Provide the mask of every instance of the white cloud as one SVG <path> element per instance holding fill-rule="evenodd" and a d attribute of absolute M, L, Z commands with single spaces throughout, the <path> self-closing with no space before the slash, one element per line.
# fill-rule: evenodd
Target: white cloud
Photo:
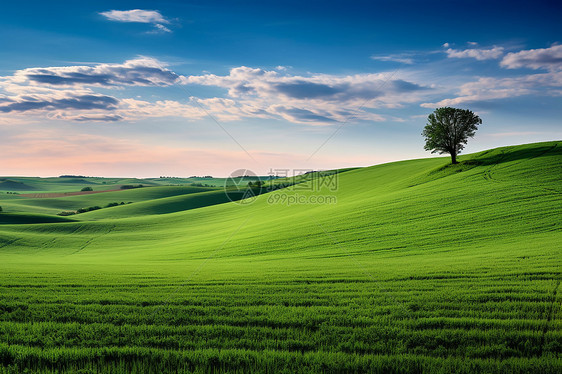
<path fill-rule="evenodd" d="M 122 22 L 152 23 L 170 23 L 162 16 L 159 11 L 151 10 L 147 10 L 135 9 L 133 10 L 128 10 L 124 11 L 112 10 L 99 13 L 110 20 Z"/>
<path fill-rule="evenodd" d="M 469 41 L 468 43 L 467 41 L 467 44 L 472 46 L 476 46 L 479 44 L 476 42 Z"/>
<path fill-rule="evenodd" d="M 340 76 L 324 74 L 292 75 L 281 69 L 273 70 L 245 67 L 234 68 L 226 75 L 205 74 L 196 76 L 181 76 L 164 67 L 160 61 L 145 56 L 118 64 L 103 63 L 92 66 L 39 67 L 19 70 L 10 76 L 0 77 L 0 112 L 12 115 L 44 116 L 48 118 L 77 121 L 112 121 L 171 116 L 193 119 L 200 119 L 210 114 L 222 121 L 239 120 L 245 118 L 281 119 L 294 123 L 313 125 L 331 124 L 350 120 L 383 121 L 384 117 L 372 112 L 377 108 L 398 108 L 408 103 L 418 102 L 432 89 L 390 74 L 361 74 Z M 213 86 L 226 90 L 224 96 L 201 99 L 191 97 L 182 102 L 173 100 L 143 101 L 135 94 L 136 99 L 96 92 L 96 88 L 117 89 L 128 86 L 169 86 L 174 84 L 183 84 Z"/>
<path fill-rule="evenodd" d="M 195 84 L 220 87 L 228 89 L 228 93 L 231 97 L 240 98 L 254 97 L 294 103 L 325 102 L 333 102 L 339 104 L 359 104 L 369 100 L 369 107 L 392 105 L 389 96 L 401 96 L 400 101 L 409 101 L 409 94 L 416 93 L 428 89 L 423 86 L 384 74 L 362 74 L 342 76 L 323 74 L 312 74 L 307 76 L 295 75 L 283 75 L 276 71 L 271 71 L 243 66 L 231 69 L 229 75 L 221 76 L 211 74 L 184 77 L 180 78 L 184 84 Z"/>
<path fill-rule="evenodd" d="M 112 21 L 140 23 L 145 23 L 154 25 L 155 29 L 153 32 L 171 32 L 171 30 L 162 24 L 170 24 L 169 20 L 162 16 L 160 12 L 156 10 L 148 10 L 135 9 L 122 11 L 116 10 L 112 10 L 104 12 L 100 12 L 99 14 Z"/>
<path fill-rule="evenodd" d="M 531 74 L 505 78 L 482 77 L 475 81 L 462 84 L 455 97 L 445 99 L 431 103 L 421 103 L 422 107 L 429 108 L 460 105 L 467 103 L 479 102 L 517 97 L 528 95 L 562 96 L 562 45 L 554 45 L 549 48 L 525 50 L 506 54 L 500 62 L 501 67 L 512 69 L 524 67 L 534 69 L 545 69 L 550 71 L 549 73 L 537 74 Z M 471 57 L 480 60 L 500 58 L 503 53 L 503 47 L 494 47 L 490 49 L 469 49 L 461 51 L 449 48 L 446 52 L 449 58 L 462 58 Z"/>
<path fill-rule="evenodd" d="M 511 69 L 526 67 L 533 69 L 540 69 L 542 68 L 550 70 L 558 70 L 562 69 L 562 45 L 554 45 L 549 48 L 524 50 L 513 53 L 509 53 L 504 57 L 500 63 L 501 66 Z"/>
<path fill-rule="evenodd" d="M 77 89 L 75 90 L 52 90 L 38 94 L 26 94 L 11 96 L 0 95 L 0 113 L 8 114 L 15 118 L 19 115 L 20 119 L 28 118 L 33 119 L 44 117 L 49 119 L 73 121 L 113 122 L 127 120 L 136 120 L 148 118 L 181 117 L 192 120 L 205 118 L 208 114 L 203 110 L 191 99 L 184 103 L 172 100 L 160 100 L 152 102 L 129 98 L 120 99 L 106 95 L 98 94 L 89 90 Z"/>
<path fill-rule="evenodd" d="M 282 118 L 291 122 L 313 124 L 327 124 L 350 119 L 369 120 L 382 120 L 381 116 L 370 112 L 366 109 L 385 107 L 390 108 L 400 107 L 405 103 L 414 102 L 427 93 L 429 88 L 385 74 L 362 74 L 343 76 L 320 74 L 312 74 L 307 76 L 282 74 L 277 71 L 270 71 L 242 66 L 231 70 L 228 75 L 221 76 L 210 74 L 180 78 L 184 84 L 194 84 L 220 87 L 226 89 L 229 97 L 236 99 L 239 104 L 247 107 L 258 108 L 258 113 L 276 118 Z"/>
<path fill-rule="evenodd" d="M 445 52 L 449 58 L 475 58 L 476 60 L 480 60 L 497 59 L 503 55 L 504 47 L 495 47 L 488 49 L 475 49 L 477 48 L 462 50 L 456 50 L 449 47 Z"/>
<path fill-rule="evenodd" d="M 101 87 L 107 89 L 119 89 L 125 86 L 169 86 L 179 81 L 181 77 L 164 67 L 162 62 L 148 57 L 140 57 L 120 64 L 99 64 L 92 66 L 75 66 L 32 68 L 17 71 L 11 76 L 0 77 L 0 113 L 23 117 L 35 117 L 42 116 L 52 119 L 59 119 L 77 121 L 116 121 L 149 117 L 174 115 L 190 118 L 201 118 L 206 114 L 191 103 L 182 104 L 177 102 L 159 101 L 152 103 L 123 99 L 96 92 L 92 88 Z"/>
<path fill-rule="evenodd" d="M 457 98 L 446 99 L 433 103 L 424 103 L 420 105 L 423 107 L 430 108 L 448 106 L 453 106 L 466 103 L 517 97 L 532 94 L 537 95 L 544 94 L 557 95 L 557 88 L 562 87 L 562 72 L 553 73 L 535 74 L 511 78 L 480 78 L 476 81 L 463 84 L 460 88 Z"/>

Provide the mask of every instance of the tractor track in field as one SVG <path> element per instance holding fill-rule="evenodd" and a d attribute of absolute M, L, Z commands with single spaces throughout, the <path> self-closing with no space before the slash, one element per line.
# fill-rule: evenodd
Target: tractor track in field
<path fill-rule="evenodd" d="M 90 245 L 93 241 L 101 237 L 110 233 L 116 228 L 116 224 L 113 224 L 107 231 L 99 235 L 93 237 L 89 239 L 78 249 L 70 254 L 68 255 L 71 255 L 76 254 L 80 252 Z"/>
<path fill-rule="evenodd" d="M 0 245 L 0 249 L 8 246 L 15 243 L 16 242 L 22 239 L 20 238 L 15 238 L 17 239 L 13 239 L 6 242 Z"/>
<path fill-rule="evenodd" d="M 59 237 L 55 237 L 55 238 L 49 240 L 45 242 L 44 243 L 41 247 L 42 248 L 49 248 L 50 246 L 51 245 L 55 243 Z M 75 233 L 80 230 L 83 226 L 84 225 L 77 225 L 73 230 L 66 234 L 67 235 L 71 235 Z"/>
<path fill-rule="evenodd" d="M 502 151 L 500 159 L 488 169 L 483 172 L 483 177 L 485 180 L 497 183 L 502 182 L 498 180 L 493 178 L 492 175 L 492 170 L 496 167 L 504 160 L 506 155 L 505 152 Z"/>
<path fill-rule="evenodd" d="M 501 158 L 489 168 L 483 172 L 483 178 L 488 181 L 496 183 L 509 183 L 509 182 L 492 177 L 494 168 L 498 167 L 501 162 L 503 162 L 507 155 L 502 149 L 501 154 Z M 503 170 L 528 161 L 544 155 L 548 153 L 557 148 L 558 144 L 555 144 L 550 148 L 541 153 L 523 160 L 515 162 L 512 164 L 505 167 L 501 168 Z M 535 186 L 535 188 L 541 189 L 550 193 L 562 194 L 562 192 L 554 189 L 541 186 Z M 510 182 L 512 184 L 525 187 L 528 187 L 528 185 L 517 183 Z"/>
<path fill-rule="evenodd" d="M 44 244 L 40 247 L 43 248 L 49 248 L 56 242 L 57 238 L 56 236 L 55 238 L 53 238 L 43 243 Z"/>
<path fill-rule="evenodd" d="M 545 325 L 543 329 L 540 349 L 539 356 L 542 356 L 544 351 L 544 347 L 546 342 L 546 335 L 548 331 L 549 326 L 553 318 L 553 313 L 557 295 L 558 291 L 561 282 L 562 281 L 558 280 L 556 286 L 553 291 L 552 296 L 552 300 L 548 309 Z"/>
<path fill-rule="evenodd" d="M 504 160 L 507 155 L 502 149 L 501 154 L 501 158 L 488 169 L 484 171 L 483 175 L 484 179 L 491 180 L 495 182 L 504 182 L 492 177 L 492 170 L 496 167 L 498 167 L 500 163 Z M 557 148 L 558 144 L 554 144 L 553 146 L 546 150 L 541 153 L 523 160 L 515 162 L 501 169 L 505 169 L 510 168 L 514 166 L 542 156 L 548 153 Z"/>

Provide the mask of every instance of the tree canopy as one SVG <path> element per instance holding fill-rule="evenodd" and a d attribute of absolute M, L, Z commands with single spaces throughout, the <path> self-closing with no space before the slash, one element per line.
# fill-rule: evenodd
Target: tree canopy
<path fill-rule="evenodd" d="M 468 138 L 472 138 L 482 121 L 476 114 L 469 110 L 447 107 L 437 108 L 433 113 L 428 116 L 428 121 L 422 133 L 425 138 L 426 143 L 424 147 L 425 150 L 430 150 L 434 153 L 450 153 L 453 165 L 457 163 L 456 158 L 467 143 Z"/>

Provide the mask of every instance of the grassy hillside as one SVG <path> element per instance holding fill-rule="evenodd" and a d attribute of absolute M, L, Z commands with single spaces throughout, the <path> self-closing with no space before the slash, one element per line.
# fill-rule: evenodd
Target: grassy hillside
<path fill-rule="evenodd" d="M 559 284 L 562 247 L 562 141 L 500 148 L 460 157 L 461 164 L 450 166 L 446 158 L 412 160 L 347 171 L 335 179 L 317 179 L 324 187 L 311 190 L 304 184 L 264 194 L 250 204 L 224 203 L 217 191 L 149 197 L 140 202 L 73 216 L 79 222 L 0 225 L 0 359 L 7 371 L 24 369 L 95 370 L 101 367 L 119 372 L 210 372 L 214 371 L 307 372 L 559 372 L 562 332 Z M 42 209 L 60 209 L 71 197 L 59 201 L 17 203 Z M 99 199 L 105 193 L 78 197 Z M 116 193 L 137 193 L 157 187 Z"/>
<path fill-rule="evenodd" d="M 104 207 L 110 203 L 130 202 L 135 203 L 147 201 L 155 201 L 159 199 L 173 196 L 193 194 L 215 190 L 217 188 L 207 187 L 169 186 L 163 186 L 159 187 L 148 187 L 85 195 L 56 197 L 57 198 L 30 198 L 14 195 L 7 195 L 0 199 L 0 204 L 6 212 L 28 212 L 35 213 L 56 214 L 62 211 L 68 211 L 96 205 Z M 5 197 L 12 197 L 8 199 Z"/>
<path fill-rule="evenodd" d="M 201 177 L 179 178 L 148 178 L 144 179 L 134 178 L 110 178 L 78 176 L 56 177 L 48 177 L 44 178 L 30 177 L 9 176 L 7 177 L 0 177 L 0 200 L 9 192 L 21 194 L 54 193 L 52 192 L 64 193 L 80 191 L 84 187 L 89 187 L 96 191 L 117 190 L 124 185 L 132 185 L 136 186 L 141 185 L 150 187 L 159 186 L 179 186 L 222 187 L 230 180 L 226 178 Z"/>

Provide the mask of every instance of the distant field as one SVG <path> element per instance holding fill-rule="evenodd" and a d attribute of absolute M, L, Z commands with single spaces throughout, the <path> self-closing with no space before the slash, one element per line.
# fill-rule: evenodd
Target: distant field
<path fill-rule="evenodd" d="M 55 193 L 75 193 L 80 192 L 82 188 L 89 187 L 96 191 L 120 190 L 122 186 L 135 186 L 142 185 L 146 187 L 163 186 L 189 186 L 212 187 L 222 187 L 226 184 L 232 183 L 232 180 L 228 178 L 215 178 L 211 177 L 207 178 L 200 177 L 182 178 L 148 178 L 144 179 L 132 178 L 112 178 L 90 177 L 51 177 L 45 178 L 29 177 L 8 176 L 4 177 L 0 177 L 0 197 L 8 192 L 15 194 L 32 194 Z M 245 177 L 248 181 L 260 178 L 260 177 Z M 261 177 L 263 179 L 267 177 Z"/>
<path fill-rule="evenodd" d="M 19 194 L 20 197 L 29 198 L 55 198 L 60 197 L 71 196 L 86 195 L 99 193 L 119 191 L 124 191 L 119 189 L 113 189 L 109 190 L 89 191 L 64 192 L 54 193 L 33 193 Z"/>
<path fill-rule="evenodd" d="M 306 189 L 304 184 L 263 194 L 250 204 L 231 203 L 219 187 L 165 186 L 152 179 L 153 187 L 85 195 L 37 198 L 0 194 L 0 269 L 0 372 L 79 372 L 152 373 L 273 372 L 296 373 L 320 372 L 433 373 L 558 373 L 562 371 L 561 266 L 562 244 L 562 141 L 499 148 L 461 157 L 459 165 L 450 166 L 446 158 L 412 160 L 350 170 L 337 174 L 337 188 Z M 48 180 L 4 177 L 37 188 L 32 192 L 67 191 L 67 184 L 48 190 Z M 64 217 L 55 216 L 59 211 L 115 202 L 131 203 Z M 90 179 L 96 190 L 134 181 Z M 337 198 L 335 203 L 312 203 L 319 196 Z M 290 204 L 290 197 L 302 196 L 306 202 Z"/>

